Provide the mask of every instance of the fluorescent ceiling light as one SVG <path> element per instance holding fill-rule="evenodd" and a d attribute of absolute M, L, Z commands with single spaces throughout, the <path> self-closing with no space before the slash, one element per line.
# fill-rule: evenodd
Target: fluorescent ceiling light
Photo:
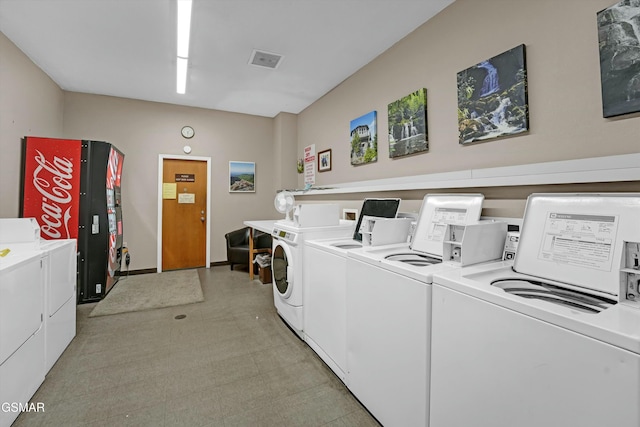
<path fill-rule="evenodd" d="M 186 86 L 188 63 L 191 16 L 192 4 L 192 0 L 177 0 L 177 85 L 176 90 L 178 94 L 186 94 Z"/>
<path fill-rule="evenodd" d="M 188 58 L 189 54 L 189 44 L 190 32 L 191 18 L 192 0 L 177 0 L 177 56 L 183 58 Z"/>
<path fill-rule="evenodd" d="M 177 87 L 176 91 L 180 94 L 185 94 L 186 90 L 187 69 L 188 65 L 188 58 L 183 58 L 177 57 Z"/>

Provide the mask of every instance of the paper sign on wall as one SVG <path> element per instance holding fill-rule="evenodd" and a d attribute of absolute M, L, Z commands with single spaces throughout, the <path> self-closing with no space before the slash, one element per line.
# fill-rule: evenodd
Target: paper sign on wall
<path fill-rule="evenodd" d="M 195 193 L 180 193 L 178 196 L 178 203 L 181 204 L 194 204 L 195 202 Z"/>
<path fill-rule="evenodd" d="M 162 188 L 162 198 L 165 199 L 176 199 L 177 188 L 177 184 L 175 183 L 163 183 Z"/>
<path fill-rule="evenodd" d="M 315 175 L 316 153 L 315 144 L 312 144 L 304 148 L 304 181 L 305 185 L 311 185 L 315 184 Z"/>
<path fill-rule="evenodd" d="M 175 182 L 195 182 L 195 174 L 175 174 Z"/>

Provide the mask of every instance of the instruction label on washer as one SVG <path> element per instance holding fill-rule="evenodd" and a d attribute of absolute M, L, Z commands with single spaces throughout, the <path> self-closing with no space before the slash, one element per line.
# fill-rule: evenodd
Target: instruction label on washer
<path fill-rule="evenodd" d="M 539 259 L 580 267 L 586 267 L 604 271 L 611 271 L 613 258 L 614 244 L 618 226 L 618 216 L 573 214 L 550 212 L 547 217 L 544 230 L 544 234 L 539 254 Z"/>
<path fill-rule="evenodd" d="M 443 241 L 447 228 L 447 224 L 460 224 L 465 222 L 467 215 L 467 210 L 463 208 L 436 208 L 429 228 L 427 234 L 427 240 L 438 241 Z"/>

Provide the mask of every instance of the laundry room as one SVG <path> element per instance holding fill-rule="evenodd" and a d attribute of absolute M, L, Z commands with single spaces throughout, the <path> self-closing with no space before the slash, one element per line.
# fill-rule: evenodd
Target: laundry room
<path fill-rule="evenodd" d="M 583 413 L 576 425 L 636 427 L 640 424 L 640 230 L 635 220 L 640 214 L 640 0 L 486 1 L 464 0 L 292 1 L 142 0 L 137 2 L 0 0 L 0 427 L 42 425 L 260 425 L 509 426 L 571 425 L 570 414 Z M 491 389 L 516 410 L 502 411 L 482 390 Z M 184 21 L 190 23 L 186 39 L 176 34 Z M 597 399 L 583 389 L 603 387 Z M 512 354 L 529 370 L 522 375 Z"/>

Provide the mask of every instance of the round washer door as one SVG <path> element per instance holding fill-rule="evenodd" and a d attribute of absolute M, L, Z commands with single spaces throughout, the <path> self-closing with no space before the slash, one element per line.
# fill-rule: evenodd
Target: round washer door
<path fill-rule="evenodd" d="M 282 298 L 289 298 L 292 292 L 294 283 L 293 276 L 288 273 L 293 273 L 293 260 L 291 256 L 291 251 L 289 247 L 286 243 L 278 241 L 274 243 L 274 247 L 272 253 L 272 260 L 271 264 L 273 277 L 274 288 L 279 293 Z"/>

